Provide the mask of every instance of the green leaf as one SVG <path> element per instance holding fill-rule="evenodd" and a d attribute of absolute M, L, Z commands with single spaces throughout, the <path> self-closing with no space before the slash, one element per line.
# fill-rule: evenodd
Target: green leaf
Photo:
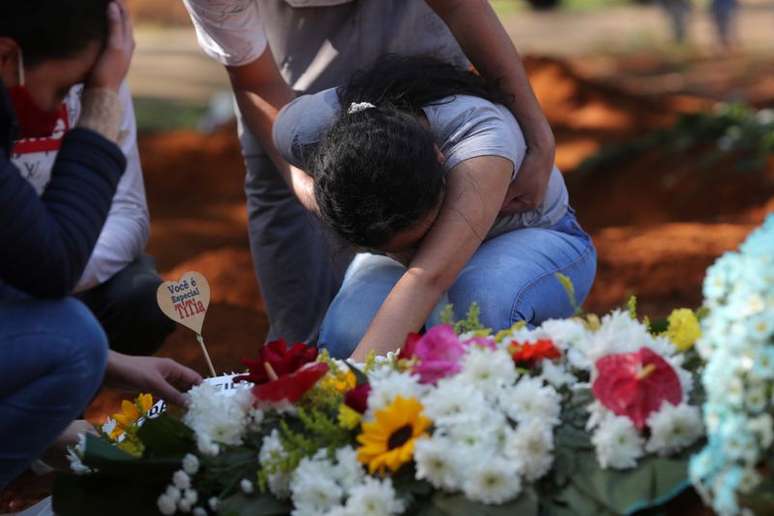
<path fill-rule="evenodd" d="M 358 386 L 369 383 L 367 375 L 362 371 L 349 362 L 349 360 L 345 360 L 345 363 L 350 370 L 355 375 L 356 381 L 356 385 Z"/>
<path fill-rule="evenodd" d="M 145 457 L 157 456 L 166 457 L 174 456 L 182 458 L 185 454 L 194 450 L 195 444 L 193 437 L 193 431 L 178 419 L 165 414 L 163 414 L 156 418 L 147 420 L 138 431 L 138 436 L 145 446 Z"/>
<path fill-rule="evenodd" d="M 218 514 L 224 516 L 283 516 L 287 515 L 291 512 L 292 506 L 287 501 L 282 501 L 267 493 L 254 495 L 249 497 L 241 493 L 237 493 L 221 501 L 218 507 Z"/>
<path fill-rule="evenodd" d="M 576 458 L 576 471 L 570 482 L 574 488 L 587 495 L 610 511 L 617 514 L 626 514 L 660 505 L 678 495 L 690 485 L 687 468 L 690 456 L 697 446 L 674 457 L 664 457 L 650 456 L 640 460 L 636 468 L 624 470 L 601 469 L 593 452 L 584 452 Z"/>
<path fill-rule="evenodd" d="M 536 493 L 531 487 L 527 487 L 517 499 L 501 505 L 488 505 L 468 500 L 463 494 L 451 495 L 443 493 L 436 493 L 432 498 L 432 504 L 433 508 L 421 513 L 424 516 L 434 515 L 459 516 L 511 516 L 515 515 L 526 516 L 538 516 L 538 499 Z"/>
<path fill-rule="evenodd" d="M 133 457 L 101 438 L 91 435 L 87 435 L 84 457 L 84 463 L 98 471 L 100 477 L 118 477 L 122 479 L 132 478 L 141 483 L 153 483 L 161 481 L 168 481 L 174 471 L 180 467 L 180 458 L 153 458 L 149 459 Z"/>
<path fill-rule="evenodd" d="M 571 279 L 567 276 L 561 273 L 555 273 L 555 276 L 561 285 L 564 289 L 567 295 L 569 301 L 574 310 L 575 315 L 582 315 L 583 312 L 578 302 L 574 286 Z"/>

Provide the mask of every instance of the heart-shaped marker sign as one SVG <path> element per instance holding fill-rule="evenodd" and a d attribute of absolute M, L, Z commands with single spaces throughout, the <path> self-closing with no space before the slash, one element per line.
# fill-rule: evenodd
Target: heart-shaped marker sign
<path fill-rule="evenodd" d="M 205 277 L 197 272 L 187 272 L 177 281 L 168 281 L 161 284 L 157 291 L 157 300 L 160 308 L 169 318 L 194 331 L 197 335 L 201 335 L 202 327 L 211 296 L 210 287 Z"/>

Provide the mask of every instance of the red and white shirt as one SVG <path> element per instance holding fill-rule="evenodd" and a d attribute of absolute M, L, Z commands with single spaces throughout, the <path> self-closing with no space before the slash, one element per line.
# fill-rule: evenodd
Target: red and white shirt
<path fill-rule="evenodd" d="M 118 142 L 127 159 L 127 168 L 118 185 L 109 214 L 91 257 L 76 288 L 76 292 L 92 288 L 106 281 L 133 261 L 143 252 L 149 235 L 149 215 L 139 155 L 137 147 L 136 124 L 131 95 L 125 83 L 119 92 L 123 112 Z M 81 101 L 82 85 L 77 85 L 70 90 L 61 107 L 60 116 L 53 133 L 50 137 L 21 139 L 14 142 L 11 159 L 25 179 L 29 181 L 39 195 L 43 193 L 51 178 L 51 173 L 62 139 L 68 130 L 76 125 L 81 113 Z"/>

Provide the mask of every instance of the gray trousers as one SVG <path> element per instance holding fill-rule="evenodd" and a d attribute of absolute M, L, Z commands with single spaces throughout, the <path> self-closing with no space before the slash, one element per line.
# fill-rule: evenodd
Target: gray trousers
<path fill-rule="evenodd" d="M 257 274 L 270 323 L 269 340 L 283 337 L 290 342 L 315 342 L 320 325 L 330 303 L 338 291 L 349 263 L 354 255 L 349 246 L 324 229 L 318 219 L 300 204 L 269 157 L 263 150 L 250 130 L 244 125 L 237 108 L 238 131 L 246 167 L 245 189 L 247 200 L 249 238 L 253 263 Z"/>

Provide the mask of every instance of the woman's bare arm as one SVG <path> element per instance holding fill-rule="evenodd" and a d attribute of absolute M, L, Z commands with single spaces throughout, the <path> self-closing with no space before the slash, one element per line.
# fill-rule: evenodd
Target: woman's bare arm
<path fill-rule="evenodd" d="M 352 355 L 355 360 L 364 360 L 370 350 L 380 354 L 395 350 L 402 345 L 408 333 L 418 331 L 426 321 L 443 294 L 451 287 L 461 270 L 477 250 L 496 219 L 512 178 L 513 164 L 509 159 L 493 156 L 482 156 L 463 161 L 450 171 L 447 191 L 440 213 L 402 277 L 394 287 L 375 317 L 365 335 Z"/>

